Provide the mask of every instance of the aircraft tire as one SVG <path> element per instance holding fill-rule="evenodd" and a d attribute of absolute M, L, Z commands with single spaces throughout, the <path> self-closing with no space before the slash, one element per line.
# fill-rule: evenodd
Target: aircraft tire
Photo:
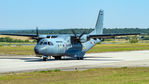
<path fill-rule="evenodd" d="M 47 61 L 48 58 L 47 57 L 43 57 L 43 61 Z"/>
<path fill-rule="evenodd" d="M 81 57 L 80 60 L 83 60 L 85 58 Z"/>
<path fill-rule="evenodd" d="M 61 56 L 55 56 L 55 58 L 54 56 L 55 60 L 61 60 Z"/>
<path fill-rule="evenodd" d="M 77 60 L 83 60 L 83 57 L 77 57 Z"/>

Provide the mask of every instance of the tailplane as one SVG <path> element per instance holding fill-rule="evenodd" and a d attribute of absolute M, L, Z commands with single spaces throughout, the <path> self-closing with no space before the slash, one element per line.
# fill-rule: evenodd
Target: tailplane
<path fill-rule="evenodd" d="M 95 29 L 89 34 L 92 35 L 98 35 L 103 34 L 103 23 L 104 11 L 102 10 L 100 10 L 98 16 L 97 21 L 95 27 Z"/>

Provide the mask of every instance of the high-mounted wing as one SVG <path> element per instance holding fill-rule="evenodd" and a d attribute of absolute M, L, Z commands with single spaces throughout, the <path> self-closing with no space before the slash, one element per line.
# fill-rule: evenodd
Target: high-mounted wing
<path fill-rule="evenodd" d="M 117 36 L 121 36 L 134 35 L 140 35 L 140 33 L 134 33 L 132 34 L 108 34 L 96 35 L 89 35 L 88 38 L 93 38 L 104 39 L 113 38 Z"/>
<path fill-rule="evenodd" d="M 39 34 L 38 27 L 36 27 L 36 35 L 32 34 L 0 34 L 1 35 L 5 35 L 18 36 L 22 36 L 31 37 L 32 39 L 36 39 L 38 43 L 41 38 L 40 39 Z"/>
<path fill-rule="evenodd" d="M 0 35 L 5 35 L 18 36 L 25 36 L 35 38 L 33 37 L 38 37 L 39 35 L 38 27 L 36 27 L 36 35 L 32 34 L 2 34 Z"/>

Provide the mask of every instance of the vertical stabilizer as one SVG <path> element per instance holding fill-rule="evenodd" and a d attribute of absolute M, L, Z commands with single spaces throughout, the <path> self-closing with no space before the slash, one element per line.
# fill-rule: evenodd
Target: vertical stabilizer
<path fill-rule="evenodd" d="M 102 10 L 100 10 L 98 16 L 97 21 L 95 27 L 95 29 L 89 34 L 93 35 L 96 35 L 103 34 L 103 23 L 104 11 Z"/>

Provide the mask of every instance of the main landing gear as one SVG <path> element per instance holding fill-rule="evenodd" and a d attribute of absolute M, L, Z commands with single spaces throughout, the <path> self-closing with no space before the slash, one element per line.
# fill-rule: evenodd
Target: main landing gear
<path fill-rule="evenodd" d="M 55 60 L 61 60 L 62 56 L 54 56 Z M 48 60 L 48 56 L 43 56 L 43 61 L 47 61 Z"/>
<path fill-rule="evenodd" d="M 55 60 L 61 60 L 62 56 L 55 56 L 55 58 L 54 56 Z"/>
<path fill-rule="evenodd" d="M 48 56 L 43 56 L 43 61 L 47 61 L 48 60 Z"/>
<path fill-rule="evenodd" d="M 81 57 L 77 57 L 77 60 L 83 60 L 85 58 Z"/>
<path fill-rule="evenodd" d="M 61 60 L 62 56 L 54 56 L 55 60 Z M 47 61 L 48 60 L 48 56 L 43 56 L 43 61 Z M 85 58 L 81 57 L 76 57 L 78 61 L 79 60 L 83 60 Z"/>

